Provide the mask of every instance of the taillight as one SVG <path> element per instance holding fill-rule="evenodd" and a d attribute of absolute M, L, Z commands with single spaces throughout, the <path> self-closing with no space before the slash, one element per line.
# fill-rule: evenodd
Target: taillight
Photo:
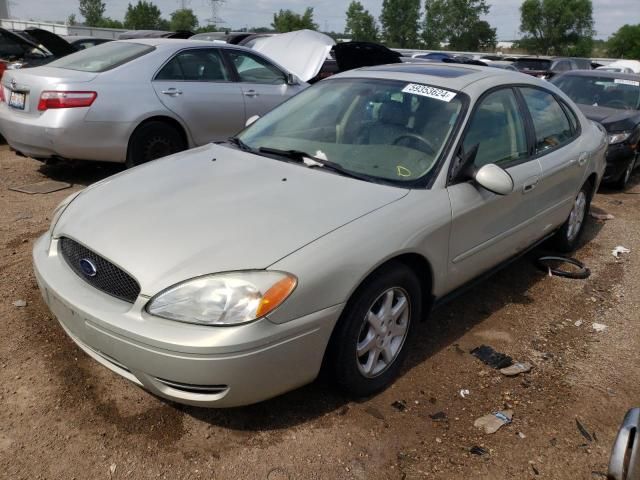
<path fill-rule="evenodd" d="M 67 108 L 86 107 L 91 106 L 97 96 L 97 92 L 83 91 L 43 91 L 40 98 L 37 110 L 44 111 L 48 109 Z"/>

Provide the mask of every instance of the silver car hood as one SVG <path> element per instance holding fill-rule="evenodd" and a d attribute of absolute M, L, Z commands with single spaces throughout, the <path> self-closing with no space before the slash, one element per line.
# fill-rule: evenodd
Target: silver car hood
<path fill-rule="evenodd" d="M 335 42 L 332 38 L 324 34 L 310 30 L 300 30 L 266 37 L 255 44 L 253 49 L 265 55 L 284 67 L 303 81 L 307 82 L 318 74 L 322 66 Z"/>
<path fill-rule="evenodd" d="M 55 226 L 54 237 L 69 236 L 130 273 L 140 282 L 142 294 L 150 296 L 175 283 L 201 275 L 225 271 L 266 268 L 287 255 L 339 227 L 406 195 L 408 190 L 343 177 L 330 172 L 271 159 L 216 145 L 207 145 L 141 166 L 106 179 L 86 189 L 69 205 Z"/>

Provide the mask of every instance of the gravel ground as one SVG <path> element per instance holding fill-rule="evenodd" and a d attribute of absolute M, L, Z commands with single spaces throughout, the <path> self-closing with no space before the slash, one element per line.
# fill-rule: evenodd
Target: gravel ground
<path fill-rule="evenodd" d="M 356 402 L 337 393 L 324 377 L 307 387 L 255 406 L 226 410 L 207 410 L 175 405 L 156 398 L 97 364 L 72 344 L 41 300 L 30 265 L 33 240 L 48 228 L 50 212 L 68 194 L 119 170 L 91 165 L 45 167 L 33 160 L 17 157 L 6 149 L 0 151 L 0 406 L 0 478 L 13 479 L 312 479 L 604 479 L 611 445 L 624 413 L 640 399 L 638 312 L 640 256 L 640 185 L 635 182 L 627 193 L 602 191 L 593 203 L 616 217 L 606 222 L 590 221 L 583 246 L 575 255 L 592 269 L 588 280 L 571 280 L 547 276 L 534 268 L 530 254 L 434 313 L 420 328 L 404 372 L 391 388 L 372 398 Z M 532 372 L 508 379 L 468 353 L 482 343 L 534 365 Z M 505 407 L 513 410 L 513 422 L 490 436 L 473 427 L 474 419 Z M 70 181 L 74 187 L 50 194 L 28 195 L 7 188 L 49 178 Z M 632 250 L 617 261 L 610 251 L 619 244 Z M 593 331 L 593 321 L 608 326 L 602 333 Z M 583 424 L 591 441 L 580 433 L 575 420 Z M 487 452 L 479 456 L 470 452 L 475 445 Z M 14 306 L 16 300 L 26 300 L 26 307 Z M 469 389 L 467 398 L 460 397 L 460 389 Z"/>

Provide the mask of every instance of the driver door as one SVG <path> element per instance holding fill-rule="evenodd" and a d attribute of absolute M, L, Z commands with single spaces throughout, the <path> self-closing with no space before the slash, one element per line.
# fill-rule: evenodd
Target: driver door
<path fill-rule="evenodd" d="M 449 246 L 449 270 L 450 288 L 455 288 L 478 276 L 525 249 L 537 239 L 538 233 L 535 227 L 535 219 L 538 209 L 534 191 L 541 174 L 541 169 L 538 159 L 531 159 L 522 107 L 512 88 L 508 87 L 492 91 L 479 101 L 464 133 L 462 145 L 463 151 L 468 152 L 478 145 L 474 166 L 479 168 L 486 164 L 493 163 L 505 169 L 512 177 L 514 184 L 513 192 L 503 196 L 492 193 L 472 181 L 464 181 L 449 185 L 448 189 L 452 210 L 452 222 Z"/>

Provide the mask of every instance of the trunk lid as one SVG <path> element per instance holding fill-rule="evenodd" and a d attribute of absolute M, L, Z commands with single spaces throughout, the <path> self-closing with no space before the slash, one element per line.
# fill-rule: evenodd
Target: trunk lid
<path fill-rule="evenodd" d="M 369 42 L 360 42 L 353 41 L 336 44 L 333 49 L 335 58 L 340 72 L 363 67 L 397 63 L 401 63 L 401 54 L 388 48 L 383 45 Z"/>
<path fill-rule="evenodd" d="M 35 28 L 25 29 L 25 32 L 35 39 L 48 50 L 57 57 L 62 57 L 78 51 L 77 49 L 64 39 L 56 34 L 42 29 Z"/>

